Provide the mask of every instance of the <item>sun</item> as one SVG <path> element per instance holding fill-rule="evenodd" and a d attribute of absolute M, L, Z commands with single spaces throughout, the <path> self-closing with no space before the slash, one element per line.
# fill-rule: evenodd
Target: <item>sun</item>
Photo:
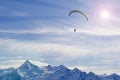
<path fill-rule="evenodd" d="M 100 13 L 100 17 L 103 19 L 109 19 L 110 18 L 110 14 L 109 11 L 105 10 L 102 10 Z"/>

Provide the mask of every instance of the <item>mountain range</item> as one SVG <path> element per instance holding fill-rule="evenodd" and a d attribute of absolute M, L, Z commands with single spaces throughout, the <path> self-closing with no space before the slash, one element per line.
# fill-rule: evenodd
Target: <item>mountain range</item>
<path fill-rule="evenodd" d="M 83 72 L 76 68 L 72 69 L 70 69 L 63 65 L 55 66 L 47 65 L 49 66 L 39 67 L 31 63 L 30 61 L 26 60 L 20 67 L 16 68 L 0 69 L 0 80 L 120 80 L 120 76 L 116 74 L 106 75 L 98 75 L 92 72 L 86 73 L 87 72 Z"/>

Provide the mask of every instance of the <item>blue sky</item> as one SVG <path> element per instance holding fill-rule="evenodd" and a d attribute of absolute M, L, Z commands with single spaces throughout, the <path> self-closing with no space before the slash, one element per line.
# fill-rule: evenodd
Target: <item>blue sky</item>
<path fill-rule="evenodd" d="M 120 26 L 119 28 L 120 22 L 120 9 L 119 5 L 120 1 L 118 0 L 62 0 L 58 0 L 60 1 L 54 0 L 2 0 L 4 1 L 0 1 L 0 68 L 15 67 L 19 66 L 21 64 L 26 60 L 29 60 L 36 64 L 40 66 L 43 66 L 49 64 L 54 66 L 62 64 L 66 66 L 71 68 L 76 67 L 82 70 L 87 72 L 92 71 L 98 74 L 108 73 L 106 74 L 116 73 L 120 74 L 119 61 L 120 63 Z M 86 21 L 82 15 L 76 13 L 71 16 L 68 16 L 69 11 L 73 10 L 77 9 L 82 11 L 86 13 L 89 18 L 89 21 Z M 74 30 L 73 32 L 74 28 L 78 29 L 75 33 Z"/>

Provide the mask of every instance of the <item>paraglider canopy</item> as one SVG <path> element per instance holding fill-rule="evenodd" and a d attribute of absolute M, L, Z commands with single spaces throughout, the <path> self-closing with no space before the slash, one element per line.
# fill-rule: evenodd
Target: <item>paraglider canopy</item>
<path fill-rule="evenodd" d="M 88 22 L 88 18 L 87 15 L 83 12 L 79 10 L 73 10 L 69 12 L 68 16 L 71 16 L 71 14 L 76 12 L 82 14 L 86 19 Z"/>

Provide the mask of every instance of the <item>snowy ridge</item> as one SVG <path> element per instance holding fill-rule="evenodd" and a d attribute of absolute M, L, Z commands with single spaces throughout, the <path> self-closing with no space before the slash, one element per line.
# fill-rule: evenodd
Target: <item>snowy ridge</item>
<path fill-rule="evenodd" d="M 39 67 L 33 64 L 27 60 L 21 65 L 21 66 L 16 69 L 12 68 L 6 69 L 0 69 L 0 80 L 120 80 L 120 76 L 116 74 L 108 75 L 96 75 L 95 73 L 91 72 L 88 73 L 88 74 L 85 72 L 80 71 L 79 69 L 75 68 L 73 70 L 69 69 L 63 65 L 57 66 L 54 67 L 50 65 L 42 67 Z"/>

